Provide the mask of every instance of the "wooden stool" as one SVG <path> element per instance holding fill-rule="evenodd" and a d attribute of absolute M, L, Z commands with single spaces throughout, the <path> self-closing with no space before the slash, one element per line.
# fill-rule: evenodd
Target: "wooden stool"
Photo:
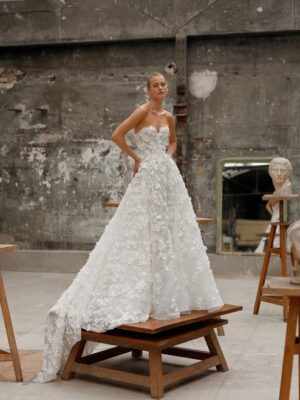
<path fill-rule="evenodd" d="M 288 313 L 289 299 L 285 296 L 270 296 L 262 294 L 262 289 L 265 283 L 266 277 L 268 272 L 270 260 L 272 254 L 279 254 L 281 261 L 281 275 L 286 278 L 287 274 L 287 265 L 286 260 L 287 256 L 286 241 L 286 234 L 289 223 L 284 221 L 284 201 L 296 199 L 299 195 L 274 196 L 276 195 L 264 195 L 263 200 L 271 201 L 269 200 L 279 201 L 279 222 L 270 222 L 271 228 L 268 236 L 263 263 L 260 276 L 253 313 L 258 315 L 260 306 L 262 301 L 283 306 L 283 318 L 286 322 Z M 277 228 L 279 226 L 279 247 L 274 247 L 274 240 Z M 292 262 L 293 264 L 293 257 L 291 253 Z"/>
<path fill-rule="evenodd" d="M 292 375 L 294 356 L 298 356 L 298 391 L 299 389 L 298 400 L 300 397 L 300 345 L 299 330 L 297 336 L 297 324 L 300 330 L 300 286 L 290 284 L 290 278 L 272 277 L 267 281 L 265 286 L 263 289 L 263 295 L 271 297 L 274 296 L 285 296 L 289 298 L 289 306 L 286 330 L 286 334 L 282 369 L 280 391 L 279 400 L 289 400 L 290 396 L 290 392 Z"/>
<path fill-rule="evenodd" d="M 0 303 L 1 307 L 9 345 L 10 352 L 5 351 L 0 349 L 0 362 L 8 361 L 12 361 L 16 378 L 16 381 L 23 381 L 23 380 L 19 356 L 16 344 L 14 333 L 7 300 L 3 280 L 0 272 Z M 11 252 L 18 248 L 16 245 L 0 245 L 0 253 Z"/>
<path fill-rule="evenodd" d="M 219 319 L 222 315 L 242 310 L 241 306 L 225 305 L 220 310 L 211 313 L 196 311 L 177 319 L 167 320 L 158 320 L 150 319 L 144 323 L 122 325 L 116 329 L 103 333 L 96 333 L 82 330 L 81 341 L 77 342 L 71 351 L 61 379 L 71 379 L 77 373 L 139 386 L 150 389 L 152 398 L 159 399 L 163 397 L 165 388 L 173 384 L 195 375 L 215 366 L 218 371 L 223 372 L 228 370 L 227 364 L 213 328 L 227 324 L 227 320 Z M 106 367 L 92 366 L 92 364 L 126 353 L 132 352 L 133 358 L 138 358 L 142 356 L 142 351 L 147 351 L 149 355 L 149 375 L 145 376 L 140 374 L 122 371 Z M 162 353 L 174 356 L 201 360 L 189 366 L 183 366 L 182 369 L 163 374 Z M 87 341 L 110 344 L 116 346 L 114 347 L 82 357 L 83 350 Z M 203 351 L 174 346 L 203 336 L 210 351 Z"/>

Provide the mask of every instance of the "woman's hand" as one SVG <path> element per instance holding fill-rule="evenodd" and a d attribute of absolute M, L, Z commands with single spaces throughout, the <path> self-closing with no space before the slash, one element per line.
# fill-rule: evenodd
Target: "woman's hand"
<path fill-rule="evenodd" d="M 138 171 L 140 167 L 141 161 L 140 159 L 135 159 L 135 162 L 133 170 L 134 174 L 135 175 Z"/>

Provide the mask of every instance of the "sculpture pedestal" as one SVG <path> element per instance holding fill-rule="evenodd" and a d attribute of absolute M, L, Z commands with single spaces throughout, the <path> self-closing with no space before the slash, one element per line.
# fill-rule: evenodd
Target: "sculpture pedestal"
<path fill-rule="evenodd" d="M 271 228 L 268 236 L 263 263 L 260 276 L 254 308 L 254 314 L 258 314 L 259 312 L 260 305 L 262 301 L 283 306 L 283 318 L 286 322 L 288 311 L 289 301 L 286 296 L 269 296 L 262 293 L 262 289 L 265 283 L 266 277 L 268 272 L 271 255 L 276 254 L 280 256 L 281 262 L 281 277 L 287 277 L 287 252 L 286 245 L 287 229 L 291 223 L 284 221 L 284 201 L 289 201 L 294 200 L 300 196 L 295 194 L 281 196 L 273 195 L 267 195 L 263 196 L 263 200 L 275 202 L 279 202 L 279 222 L 271 222 Z M 274 240 L 277 228 L 277 225 L 279 228 L 279 247 L 274 247 Z M 292 262 L 293 264 L 293 257 L 291 253 Z"/>

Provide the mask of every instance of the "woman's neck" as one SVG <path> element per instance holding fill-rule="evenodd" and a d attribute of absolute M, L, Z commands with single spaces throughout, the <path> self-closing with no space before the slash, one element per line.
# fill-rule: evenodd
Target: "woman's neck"
<path fill-rule="evenodd" d="M 162 111 L 162 106 L 163 102 L 162 101 L 158 101 L 156 100 L 150 99 L 148 103 L 149 108 L 153 110 L 154 111 L 158 111 L 156 112 Z"/>

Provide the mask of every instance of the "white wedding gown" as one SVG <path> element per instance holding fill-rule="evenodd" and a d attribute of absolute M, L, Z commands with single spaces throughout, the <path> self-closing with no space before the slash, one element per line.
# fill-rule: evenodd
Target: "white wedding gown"
<path fill-rule="evenodd" d="M 215 310 L 223 305 L 213 277 L 209 262 L 189 196 L 176 164 L 166 151 L 170 129 L 163 127 L 158 132 L 154 126 L 142 128 L 135 136 L 138 153 L 142 161 L 139 171 L 132 180 L 116 212 L 86 262 L 73 281 L 49 312 L 45 334 L 45 343 L 43 368 L 34 381 L 41 382 L 53 380 L 64 365 L 71 348 L 81 338 L 81 328 L 102 333 L 124 323 L 132 323 L 145 321 L 150 317 L 161 319 L 177 318 L 182 313 L 192 310 Z"/>

